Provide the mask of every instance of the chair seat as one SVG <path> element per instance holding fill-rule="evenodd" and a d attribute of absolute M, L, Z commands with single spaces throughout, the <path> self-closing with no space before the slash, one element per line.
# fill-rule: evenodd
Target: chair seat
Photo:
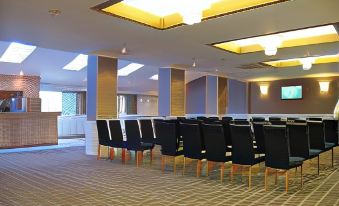
<path fill-rule="evenodd" d="M 155 145 L 153 143 L 143 142 L 140 144 L 145 147 L 152 147 Z"/>
<path fill-rule="evenodd" d="M 305 159 L 306 158 L 298 157 L 289 157 L 289 167 L 292 168 L 297 167 L 303 164 L 303 162 Z"/>
<path fill-rule="evenodd" d="M 335 143 L 325 142 L 325 149 L 328 150 L 333 149 L 331 148 L 335 147 Z"/>
<path fill-rule="evenodd" d="M 254 160 L 254 164 L 252 165 L 254 165 L 261 162 L 265 161 L 265 156 L 259 156 L 261 157 L 256 157 Z"/>
<path fill-rule="evenodd" d="M 310 159 L 315 157 L 319 155 L 322 151 L 323 150 L 314 149 L 310 149 L 309 152 L 309 157 Z"/>

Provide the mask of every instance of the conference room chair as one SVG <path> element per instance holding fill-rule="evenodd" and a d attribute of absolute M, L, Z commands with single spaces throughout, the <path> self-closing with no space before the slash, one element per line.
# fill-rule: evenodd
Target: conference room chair
<path fill-rule="evenodd" d="M 115 153 L 114 148 L 121 149 L 121 159 L 124 164 L 126 157 L 126 143 L 123 138 L 122 127 L 121 129 L 121 124 L 120 120 L 109 120 L 109 128 L 111 136 L 111 142 L 110 146 L 111 160 L 113 160 L 115 155 Z"/>
<path fill-rule="evenodd" d="M 222 121 L 229 121 L 233 120 L 233 117 L 225 116 L 223 118 L 222 116 Z"/>
<path fill-rule="evenodd" d="M 197 116 L 197 118 L 196 119 L 204 121 L 204 120 L 208 118 L 204 116 Z"/>
<path fill-rule="evenodd" d="M 158 131 L 156 125 L 160 122 L 165 121 L 162 119 L 153 119 L 154 129 L 155 138 L 154 142 L 156 145 L 160 145 L 160 141 Z"/>
<path fill-rule="evenodd" d="M 110 151 L 110 137 L 109 133 L 107 120 L 96 120 L 96 124 L 98 133 L 98 143 L 97 160 L 99 160 L 101 155 L 101 146 L 105 146 L 109 149 L 107 150 Z M 111 153 L 109 153 L 109 157 L 110 159 L 112 158 Z"/>
<path fill-rule="evenodd" d="M 297 123 L 305 123 L 306 125 L 307 121 L 302 119 L 301 119 L 297 119 L 292 122 Z"/>
<path fill-rule="evenodd" d="M 224 137 L 226 146 L 226 150 L 231 152 L 232 150 L 232 143 L 231 132 L 230 127 L 231 121 L 223 120 L 222 119 L 221 123 L 223 127 Z"/>
<path fill-rule="evenodd" d="M 269 117 L 269 121 L 271 122 L 272 121 L 280 121 L 281 119 L 281 117 Z"/>
<path fill-rule="evenodd" d="M 321 153 L 331 150 L 332 156 L 332 167 L 334 166 L 333 149 L 335 145 L 336 144 L 325 141 L 324 129 L 324 125 L 323 122 L 319 121 L 307 121 L 308 131 L 310 142 L 310 148 L 313 149 L 321 150 Z"/>
<path fill-rule="evenodd" d="M 289 143 L 291 156 L 295 156 L 302 157 L 308 160 L 312 159 L 316 157 L 317 157 L 317 163 L 318 161 L 317 168 L 317 172 L 319 176 L 319 156 L 321 152 L 321 150 L 316 149 L 312 149 L 310 148 L 310 144 L 309 137 L 307 131 L 307 124 L 305 123 L 290 123 L 288 124 L 287 125 L 287 132 L 289 139 Z"/>
<path fill-rule="evenodd" d="M 131 151 L 135 151 L 136 163 L 136 164 L 138 168 L 141 161 L 142 163 L 143 159 L 143 152 L 146 150 L 150 150 L 151 155 L 149 156 L 152 158 L 152 151 L 154 147 L 154 143 L 146 143 L 142 142 L 141 136 L 140 134 L 139 125 L 137 120 L 125 120 L 125 127 L 127 142 L 127 150 Z M 150 162 L 152 162 L 151 158 Z"/>
<path fill-rule="evenodd" d="M 142 138 L 142 142 L 145 143 L 153 143 L 154 145 L 155 141 L 154 136 L 154 132 L 152 124 L 152 120 L 150 119 L 140 119 L 139 121 L 141 134 Z"/>
<path fill-rule="evenodd" d="M 250 125 L 250 122 L 246 119 L 233 119 L 235 120 L 231 121 L 232 124 L 241 125 Z"/>
<path fill-rule="evenodd" d="M 175 175 L 176 173 L 176 158 L 179 156 L 183 155 L 183 150 L 179 146 L 177 143 L 176 128 L 177 128 L 175 123 L 163 122 L 158 122 L 156 126 L 157 131 L 158 129 L 161 148 L 161 164 L 162 172 L 164 172 L 166 164 L 166 161 L 168 157 L 173 157 L 173 169 Z"/>
<path fill-rule="evenodd" d="M 187 118 L 185 117 L 178 116 L 176 119 L 180 121 L 181 120 L 185 120 Z"/>
<path fill-rule="evenodd" d="M 265 122 L 266 121 L 265 117 L 252 117 L 251 120 L 253 122 Z"/>
<path fill-rule="evenodd" d="M 270 120 L 269 122 L 273 125 L 286 125 L 287 122 L 283 120 Z"/>
<path fill-rule="evenodd" d="M 324 129 L 325 141 L 330 143 L 334 143 L 336 147 L 337 146 L 339 145 L 338 130 L 338 120 L 323 120 L 324 125 Z"/>
<path fill-rule="evenodd" d="M 201 139 L 202 135 L 201 128 L 199 124 L 191 124 L 181 123 L 181 134 L 183 137 L 183 152 L 184 156 L 183 163 L 183 176 L 185 172 L 186 162 L 186 158 L 197 160 L 196 175 L 198 177 L 202 176 L 201 175 L 202 159 L 206 158 L 205 157 L 205 153 L 203 151 L 203 147 Z"/>
<path fill-rule="evenodd" d="M 270 170 L 274 170 L 275 174 L 275 184 L 277 184 L 277 178 L 280 169 L 285 176 L 285 191 L 288 192 L 289 170 L 297 167 L 301 167 L 300 173 L 301 175 L 301 188 L 303 185 L 303 167 L 302 169 L 304 159 L 306 158 L 300 157 L 291 156 L 289 149 L 289 143 L 288 137 L 286 134 L 286 126 L 280 125 L 264 125 L 265 143 L 265 149 L 266 153 L 265 158 L 265 179 L 264 177 L 265 185 L 265 189 L 267 192 L 267 178 L 269 174 Z"/>
<path fill-rule="evenodd" d="M 253 122 L 253 124 L 254 138 L 256 142 L 256 150 L 257 154 L 265 154 L 265 142 L 264 129 L 264 125 L 268 125 L 271 123 L 267 122 Z"/>
<path fill-rule="evenodd" d="M 226 156 L 227 148 L 226 150 L 225 144 L 226 146 L 225 139 L 223 130 L 223 126 L 219 124 L 203 124 L 202 126 L 206 152 L 207 166 L 207 171 L 206 175 L 208 176 L 210 171 L 213 167 L 214 163 L 220 163 L 220 178 L 221 182 L 223 182 L 225 163 L 231 161 L 231 156 Z"/>
<path fill-rule="evenodd" d="M 310 117 L 305 119 L 308 121 L 321 121 L 324 119 L 320 117 Z"/>
<path fill-rule="evenodd" d="M 251 126 L 249 125 L 231 125 L 230 128 L 231 128 L 232 146 L 232 164 L 231 168 L 230 177 L 231 183 L 233 179 L 233 174 L 236 168 L 240 167 L 243 168 L 243 167 L 247 167 L 249 171 L 248 176 L 248 184 L 249 190 L 251 187 L 251 180 L 252 176 L 251 172 L 252 170 L 252 166 L 259 163 L 264 161 L 265 157 L 263 156 L 255 157 L 255 153 L 251 131 Z"/>
<path fill-rule="evenodd" d="M 287 117 L 287 121 L 290 122 L 295 122 L 293 121 L 300 119 L 296 117 Z"/>

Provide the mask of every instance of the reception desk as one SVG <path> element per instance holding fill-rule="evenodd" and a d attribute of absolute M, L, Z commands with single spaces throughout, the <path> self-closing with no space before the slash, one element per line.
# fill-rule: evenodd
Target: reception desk
<path fill-rule="evenodd" d="M 22 113 L 0 113 L 0 148 L 11 148 L 24 147 L 44 145 L 54 145 L 58 143 L 57 117 L 61 114 L 58 112 L 24 112 Z"/>

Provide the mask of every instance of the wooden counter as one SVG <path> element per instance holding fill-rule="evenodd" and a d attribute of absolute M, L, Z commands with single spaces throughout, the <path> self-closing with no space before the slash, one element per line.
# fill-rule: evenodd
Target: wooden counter
<path fill-rule="evenodd" d="M 0 148 L 10 148 L 23 147 L 43 145 L 53 145 L 58 144 L 57 123 L 57 117 L 61 114 L 58 112 L 27 112 L 23 113 L 0 113 Z"/>

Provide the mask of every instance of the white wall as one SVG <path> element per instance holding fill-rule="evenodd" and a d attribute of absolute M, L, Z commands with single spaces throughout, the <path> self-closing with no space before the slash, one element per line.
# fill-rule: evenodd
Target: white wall
<path fill-rule="evenodd" d="M 158 114 L 158 97 L 156 96 L 138 95 L 137 98 L 137 113 L 138 115 L 153 116 L 157 116 Z"/>

